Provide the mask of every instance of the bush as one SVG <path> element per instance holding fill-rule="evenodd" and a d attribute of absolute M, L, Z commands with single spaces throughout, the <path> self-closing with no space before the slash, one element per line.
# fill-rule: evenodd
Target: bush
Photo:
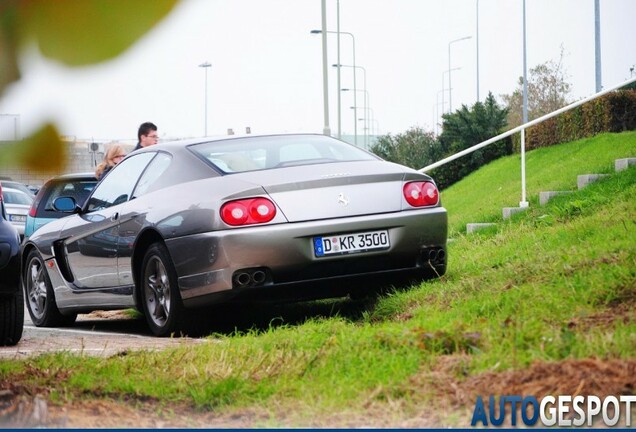
<path fill-rule="evenodd" d="M 605 132 L 619 132 L 631 130 L 636 130 L 636 90 L 630 89 L 613 92 L 579 106 L 558 116 L 547 120 L 526 130 L 526 150 L 554 145 L 593 136 Z"/>

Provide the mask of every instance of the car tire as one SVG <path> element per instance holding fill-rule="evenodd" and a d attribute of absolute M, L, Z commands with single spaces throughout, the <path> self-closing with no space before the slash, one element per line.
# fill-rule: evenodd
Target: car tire
<path fill-rule="evenodd" d="M 167 249 L 163 243 L 153 243 L 146 252 L 142 261 L 140 282 L 141 292 L 142 311 L 153 334 L 160 337 L 170 336 L 182 330 L 183 318 L 183 305 L 178 287 L 177 274 Z"/>
<path fill-rule="evenodd" d="M 24 316 L 24 300 L 22 288 L 18 287 L 19 289 L 14 293 L 0 296 L 0 346 L 12 346 L 17 344 L 20 340 L 23 334 Z"/>
<path fill-rule="evenodd" d="M 34 325 L 38 327 L 52 327 L 72 325 L 76 321 L 77 314 L 62 314 L 57 307 L 53 289 L 43 260 L 37 250 L 31 250 L 28 255 L 23 277 L 24 293 L 28 312 Z"/>

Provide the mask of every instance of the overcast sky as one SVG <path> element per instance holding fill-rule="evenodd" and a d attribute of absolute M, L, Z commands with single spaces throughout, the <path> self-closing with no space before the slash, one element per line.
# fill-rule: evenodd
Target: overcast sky
<path fill-rule="evenodd" d="M 0 102 L 0 114 L 19 114 L 21 135 L 26 135 L 47 118 L 57 123 L 62 134 L 86 140 L 135 142 L 138 124 L 147 120 L 158 124 L 161 139 L 204 136 L 205 126 L 205 69 L 197 66 L 208 60 L 208 135 L 226 134 L 229 127 L 240 133 L 250 126 L 252 133 L 322 132 L 324 127 L 321 36 L 309 32 L 321 27 L 321 0 L 183 0 L 166 19 L 117 59 L 95 66 L 72 69 L 42 58 L 32 49 L 21 54 L 22 81 L 8 89 Z M 339 0 L 340 30 L 355 35 L 356 64 L 365 69 L 370 112 L 377 133 L 401 133 L 416 125 L 433 131 L 440 108 L 442 84 L 448 88 L 449 42 L 467 36 L 472 38 L 451 44 L 451 68 L 462 68 L 452 71 L 452 110 L 476 102 L 477 82 L 477 0 Z M 572 99 L 578 99 L 595 92 L 594 0 L 526 0 L 527 69 L 550 60 L 557 61 L 563 46 L 565 69 L 573 86 Z M 479 93 L 482 101 L 490 90 L 496 96 L 511 93 L 523 71 L 522 0 L 479 0 Z M 636 62 L 636 0 L 601 0 L 602 84 L 608 88 L 630 77 L 630 69 Z M 338 132 L 336 68 L 329 67 L 330 126 L 334 137 Z M 353 92 L 342 92 L 342 134 L 354 133 Z M 340 63 L 352 66 L 352 37 L 342 34 Z M 364 74 L 357 68 L 357 94 L 358 117 L 364 117 Z M 327 29 L 335 32 L 337 0 L 327 0 Z M 328 34 L 328 65 L 337 63 L 336 35 Z M 341 88 L 353 88 L 352 67 L 341 69 Z M 358 134 L 362 134 L 363 122 L 358 122 Z"/>

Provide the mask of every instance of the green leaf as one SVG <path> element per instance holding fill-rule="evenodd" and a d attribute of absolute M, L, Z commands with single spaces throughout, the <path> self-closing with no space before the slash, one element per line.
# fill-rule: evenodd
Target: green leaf
<path fill-rule="evenodd" d="M 3 89 L 20 78 L 19 70 L 17 64 L 17 60 L 16 49 L 17 45 L 16 22 L 16 7 L 15 2 L 7 0 L 0 7 L 0 66 L 0 95 L 2 95 Z"/>
<path fill-rule="evenodd" d="M 22 141 L 9 142 L 5 144 L 0 145 L 0 166 L 20 167 L 28 169 L 32 169 L 38 172 L 56 174 L 63 171 L 66 165 L 67 159 L 67 151 L 66 147 L 59 138 L 59 134 L 55 127 L 51 124 L 47 124 L 30 137 Z"/>
<path fill-rule="evenodd" d="M 130 1 L 116 0 L 109 1 L 101 0 L 31 0 L 17 2 L 18 28 L 23 43 L 34 37 L 43 55 L 72 66 L 88 65 L 113 58 L 128 48 L 169 13 L 179 0 L 134 0 Z"/>

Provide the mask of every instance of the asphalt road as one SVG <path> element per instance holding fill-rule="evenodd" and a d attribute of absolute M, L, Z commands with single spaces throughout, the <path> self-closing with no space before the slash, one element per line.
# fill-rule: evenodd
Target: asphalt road
<path fill-rule="evenodd" d="M 110 356 L 127 351 L 140 350 L 157 350 L 169 347 L 206 343 L 216 343 L 220 338 L 205 336 L 213 334 L 234 335 L 237 331 L 266 330 L 279 325 L 298 325 L 311 318 L 336 316 L 354 320 L 361 318 L 374 301 L 364 299 L 355 301 L 345 298 L 329 301 L 317 302 L 250 304 L 224 304 L 199 311 L 188 312 L 196 323 L 195 329 L 190 329 L 190 337 L 157 338 L 152 335 L 143 317 L 135 318 L 126 311 L 96 311 L 89 314 L 80 314 L 72 327 L 41 328 L 34 326 L 25 307 L 25 317 L 23 338 L 17 345 L 12 347 L 0 347 L 0 358 L 26 358 L 44 353 L 64 351 L 97 356 Z"/>
<path fill-rule="evenodd" d="M 39 328 L 33 325 L 25 308 L 24 332 L 22 339 L 15 347 L 0 347 L 0 357 L 20 359 L 49 352 L 59 352 L 63 351 L 96 356 L 111 356 L 119 353 L 136 350 L 156 350 L 186 344 L 206 343 L 210 339 L 185 337 L 179 338 L 158 338 L 151 335 L 144 319 L 132 318 L 122 311 L 97 311 L 90 314 L 79 314 L 76 322 L 73 326 L 61 328 Z"/>

